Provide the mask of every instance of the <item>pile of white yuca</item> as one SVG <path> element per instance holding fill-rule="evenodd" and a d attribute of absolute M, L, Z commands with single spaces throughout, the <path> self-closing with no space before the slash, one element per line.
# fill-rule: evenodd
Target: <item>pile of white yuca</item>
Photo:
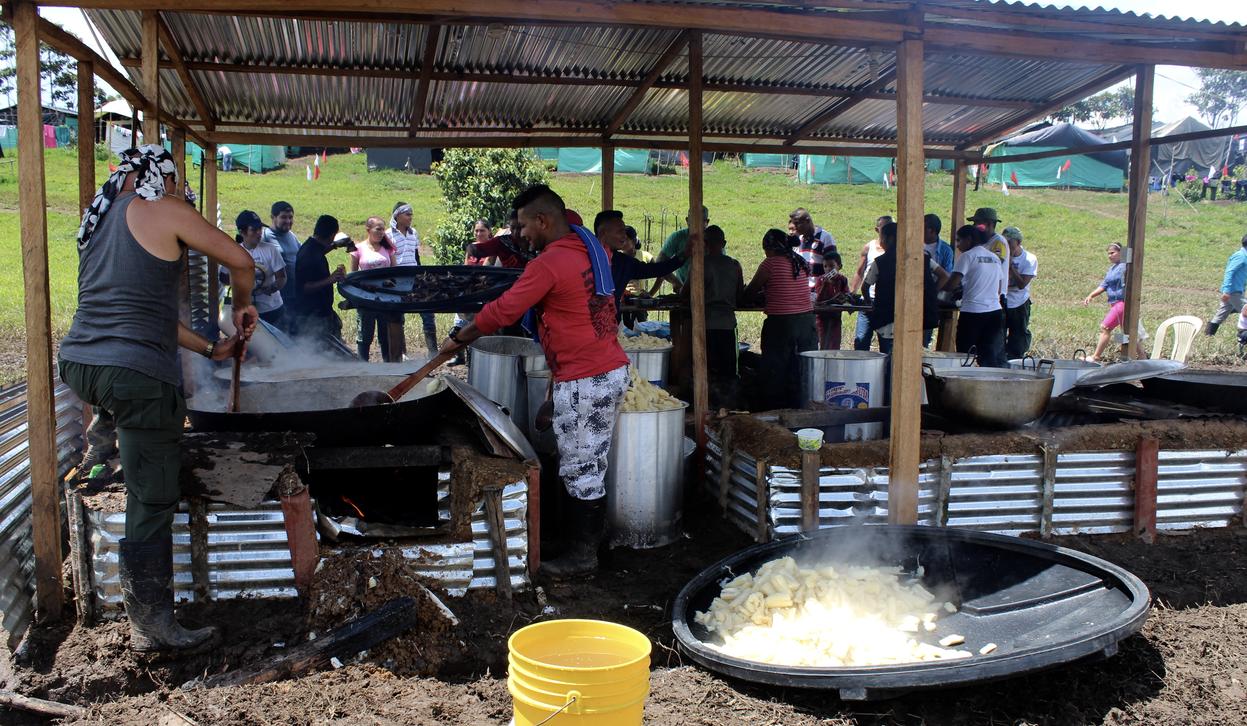
<path fill-rule="evenodd" d="M 635 367 L 629 365 L 630 386 L 625 395 L 620 410 L 624 412 L 660 411 L 680 408 L 685 404 L 663 389 L 642 378 Z"/>
<path fill-rule="evenodd" d="M 621 347 L 626 350 L 645 350 L 660 349 L 672 346 L 670 341 L 643 333 L 635 336 L 627 336 L 621 333 L 618 336 L 618 341 Z"/>
<path fill-rule="evenodd" d="M 916 582 L 904 583 L 899 580 L 900 568 L 845 566 L 800 567 L 790 556 L 765 563 L 755 574 L 745 574 L 725 583 L 721 592 L 706 612 L 695 613 L 695 621 L 723 638 L 723 645 L 710 644 L 724 653 L 747 660 L 780 665 L 826 667 L 886 665 L 971 657 L 969 651 L 948 649 L 965 641 L 961 635 L 946 635 L 937 646 L 917 640 L 921 632 L 935 632 L 939 614 L 957 612 L 954 604 L 940 601 Z M 985 655 L 996 648 L 990 643 L 979 652 Z"/>

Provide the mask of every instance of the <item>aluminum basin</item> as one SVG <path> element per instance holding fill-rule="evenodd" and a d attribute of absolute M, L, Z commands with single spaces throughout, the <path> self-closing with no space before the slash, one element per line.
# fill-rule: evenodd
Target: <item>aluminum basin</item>
<path fill-rule="evenodd" d="M 1040 418 L 1046 410 L 1055 378 L 1050 373 L 999 368 L 965 368 L 935 372 L 928 366 L 924 366 L 925 385 L 930 405 L 946 417 L 955 420 L 965 420 L 986 427 L 1001 429 L 1015 428 Z"/>
<path fill-rule="evenodd" d="M 673 605 L 673 627 L 680 649 L 699 665 L 730 677 L 777 686 L 838 690 L 841 699 L 856 700 L 887 697 L 903 691 L 979 683 L 1011 677 L 1091 658 L 1114 656 L 1120 641 L 1140 630 L 1150 609 L 1148 588 L 1135 575 L 1102 559 L 1043 542 L 965 530 L 930 527 L 881 525 L 834 527 L 753 546 L 709 566 L 682 589 Z M 733 657 L 707 646 L 714 636 L 694 622 L 694 613 L 707 609 L 725 581 L 782 556 L 792 556 L 802 565 L 844 562 L 901 566 L 910 572 L 919 563 L 925 568 L 922 585 L 959 605 L 958 613 L 941 617 L 941 633 L 959 633 L 967 638 L 963 647 L 975 653 L 987 642 L 999 646 L 994 652 L 965 659 L 870 667 L 802 667 L 765 664 Z"/>

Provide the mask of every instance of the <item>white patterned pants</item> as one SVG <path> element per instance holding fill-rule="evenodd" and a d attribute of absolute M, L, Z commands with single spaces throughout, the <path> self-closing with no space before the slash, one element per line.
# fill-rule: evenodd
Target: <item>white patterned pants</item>
<path fill-rule="evenodd" d="M 605 476 L 618 410 L 630 381 L 627 365 L 602 374 L 554 384 L 553 397 L 553 424 L 560 456 L 559 473 L 568 492 L 574 499 L 595 500 L 605 496 Z"/>

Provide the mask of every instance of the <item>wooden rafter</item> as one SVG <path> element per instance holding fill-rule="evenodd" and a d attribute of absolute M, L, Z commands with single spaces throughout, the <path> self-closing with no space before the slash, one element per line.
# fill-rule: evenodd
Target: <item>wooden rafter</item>
<path fill-rule="evenodd" d="M 202 94 L 201 90 L 191 75 L 178 45 L 166 20 L 157 13 L 158 32 L 160 44 L 164 46 L 165 51 L 168 55 L 175 70 L 195 108 L 205 129 L 211 132 L 214 128 L 215 120 Z"/>
<path fill-rule="evenodd" d="M 427 102 L 442 29 L 441 25 L 430 25 L 427 30 L 424 50 L 409 127 L 409 135 L 415 136 L 423 122 L 426 112 Z"/>
<path fill-rule="evenodd" d="M 38 21 L 38 31 L 41 41 L 81 62 L 90 63 L 95 75 L 107 83 L 133 106 L 143 109 L 148 103 L 143 93 L 125 76 L 79 39 L 50 21 L 40 17 Z"/>
<path fill-rule="evenodd" d="M 1069 104 L 1080 100 L 1130 77 L 1135 73 L 1132 67 L 1116 67 L 1056 99 L 1031 111 L 1011 116 L 1005 120 L 984 129 L 968 142 L 958 148 L 965 149 L 981 145 L 996 139 L 1024 125 L 1034 119 L 1042 117 L 1059 110 Z"/>
<path fill-rule="evenodd" d="M 894 68 L 882 74 L 877 80 L 868 85 L 859 92 L 810 118 L 785 140 L 789 144 L 794 144 L 814 131 L 865 101 L 872 95 L 880 91 L 896 79 L 898 71 Z"/>
<path fill-rule="evenodd" d="M 645 96 L 661 75 L 673 64 L 689 45 L 690 31 L 683 31 L 674 39 L 623 105 L 618 110 L 608 123 L 603 137 L 608 139 L 622 126 L 643 100 Z"/>

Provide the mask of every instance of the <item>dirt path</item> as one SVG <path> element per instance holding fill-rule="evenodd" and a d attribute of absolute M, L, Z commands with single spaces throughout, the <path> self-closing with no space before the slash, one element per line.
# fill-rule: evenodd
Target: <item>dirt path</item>
<path fill-rule="evenodd" d="M 385 669 L 370 659 L 292 681 L 242 688 L 183 691 L 177 685 L 202 672 L 216 672 L 269 655 L 301 638 L 302 617 L 292 603 L 226 603 L 187 612 L 193 618 L 227 623 L 226 642 L 216 654 L 174 663 L 140 660 L 125 650 L 126 631 L 122 624 L 38 631 L 17 675 L 17 687 L 25 693 L 91 706 L 81 724 L 155 724 L 172 711 L 202 724 L 505 724 L 511 716 L 505 681 L 505 635 L 539 617 L 595 616 L 624 623 L 648 633 L 656 647 L 645 723 L 682 725 L 759 724 L 811 725 L 816 724 L 1242 724 L 1247 720 L 1247 531 L 1241 527 L 1165 537 L 1150 547 L 1129 538 L 1071 538 L 1060 543 L 1121 563 L 1144 579 L 1152 590 L 1155 608 L 1142 633 L 1127 640 L 1116 657 L 987 685 L 912 694 L 881 702 L 847 704 L 826 693 L 757 687 L 724 679 L 685 664 L 673 647 L 668 612 L 671 596 L 702 566 L 749 543 L 713 516 L 687 522 L 692 537 L 670 547 L 647 553 L 618 552 L 600 575 L 573 588 L 549 586 L 520 597 L 512 607 L 483 596 L 447 601 L 466 623 L 456 635 L 463 644 L 449 670 L 460 674 L 438 678 L 407 676 Z"/>

